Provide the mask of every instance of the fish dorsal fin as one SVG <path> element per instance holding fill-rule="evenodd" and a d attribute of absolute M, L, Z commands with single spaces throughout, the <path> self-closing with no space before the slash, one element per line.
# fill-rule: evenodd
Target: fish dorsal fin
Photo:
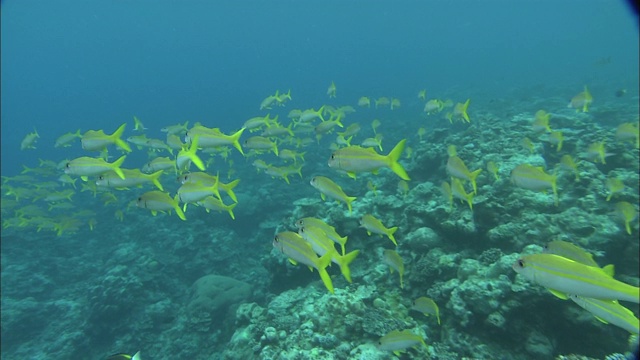
<path fill-rule="evenodd" d="M 614 275 L 614 266 L 613 264 L 609 264 L 602 268 L 603 272 L 611 277 L 615 276 Z"/>
<path fill-rule="evenodd" d="M 552 289 L 548 289 L 553 295 L 559 298 L 564 300 L 568 300 L 568 296 L 566 294 L 556 290 Z"/>

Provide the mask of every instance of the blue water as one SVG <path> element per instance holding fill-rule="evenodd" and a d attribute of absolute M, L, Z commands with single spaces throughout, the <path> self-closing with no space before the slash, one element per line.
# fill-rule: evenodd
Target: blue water
<path fill-rule="evenodd" d="M 447 120 L 427 118 L 422 111 L 424 103 L 416 97 L 419 90 L 427 88 L 427 98 L 472 99 L 472 119 L 491 112 L 502 114 L 534 113 L 544 101 L 563 105 L 549 112 L 569 111 L 564 106 L 588 84 L 595 98 L 593 106 L 611 105 L 626 117 L 608 124 L 613 128 L 623 121 L 637 121 L 639 45 L 638 18 L 624 1 L 601 0 L 587 1 L 322 1 L 2 1 L 1 22 L 1 176 L 18 176 L 24 167 L 37 167 L 40 159 L 58 161 L 88 155 L 77 142 L 70 148 L 53 148 L 54 141 L 63 133 L 102 129 L 109 134 L 124 122 L 128 123 L 124 138 L 133 135 L 132 116 L 142 119 L 150 138 L 163 138 L 162 127 L 187 121 L 221 129 L 225 134 L 238 130 L 248 118 L 277 112 L 284 123 L 289 109 L 317 108 L 324 104 L 355 106 L 354 118 L 369 132 L 371 119 L 381 117 L 385 134 L 385 154 L 401 138 L 414 137 L 419 126 L 448 128 Z M 214 220 L 192 209 L 189 221 L 182 224 L 175 215 L 154 217 L 141 209 L 132 209 L 123 223 L 113 220 L 113 211 L 125 208 L 142 190 L 133 190 L 110 207 L 82 192 L 74 197 L 75 208 L 96 211 L 100 232 L 83 231 L 57 238 L 53 232 L 36 232 L 34 228 L 3 228 L 3 252 L 9 247 L 8 263 L 36 269 L 42 255 L 47 266 L 42 272 L 58 279 L 56 291 L 41 284 L 35 295 L 11 286 L 29 281 L 18 276 L 6 281 L 3 266 L 3 294 L 10 294 L 10 304 L 3 295 L 3 311 L 17 299 L 35 297 L 38 302 L 78 295 L 73 283 L 93 282 L 121 260 L 112 260 L 112 252 L 143 251 L 125 244 L 137 241 L 171 270 L 172 283 L 164 290 L 180 299 L 197 278 L 214 272 L 233 277 L 232 266 L 255 269 L 235 276 L 262 289 L 254 300 L 262 306 L 281 292 L 319 280 L 316 274 L 296 280 L 291 285 L 267 284 L 270 238 L 276 231 L 288 230 L 294 200 L 320 197 L 307 184 L 312 175 L 337 173 L 326 169 L 330 140 L 323 143 L 308 150 L 303 180 L 292 174 L 292 186 L 260 174 L 232 148 L 240 201 L 234 223 L 222 213 Z M 158 352 L 169 349 L 121 324 L 106 330 L 97 325 L 112 319 L 78 317 L 78 321 L 97 322 L 81 335 L 76 355 L 105 356 L 112 352 L 155 349 L 147 359 L 171 358 Z M 373 101 L 380 96 L 399 97 L 403 106 L 394 113 L 357 108 L 358 97 L 366 95 Z M 260 110 L 259 105 L 266 96 L 291 89 L 293 100 L 284 108 Z M 11 337 L 11 350 L 2 356 L 30 353 L 24 344 L 41 332 L 29 332 L 29 322 L 23 336 Z M 215 252 L 214 266 L 201 266 L 213 255 L 198 252 L 212 245 L 203 236 L 234 239 Z M 58 347 L 48 351 L 43 339 L 41 348 L 31 343 L 33 358 L 63 358 Z M 83 271 L 65 282 L 69 254 L 82 257 Z M 420 181 L 432 180 L 436 187 L 445 176 L 429 168 L 409 174 Z M 351 182 L 339 179 L 346 191 L 364 198 L 367 181 Z M 21 140 L 35 128 L 40 135 L 35 149 L 20 151 Z M 148 160 L 145 152 L 134 149 L 124 167 L 139 167 Z M 394 195 L 398 179 L 385 172 L 387 192 Z M 337 84 L 338 98 L 330 101 L 325 92 L 333 80 Z M 182 252 L 171 250 L 172 244 L 194 237 L 197 245 L 178 246 Z M 193 346 L 181 353 L 200 359 L 209 358 Z M 177 187 L 168 174 L 162 182 L 173 195 Z M 214 169 L 225 175 L 229 167 L 218 159 Z M 505 254 L 522 250 L 512 243 L 503 247 Z M 228 328 L 218 341 L 223 344 L 234 331 Z M 355 218 L 341 224 L 356 232 Z M 620 100 L 613 95 L 619 88 L 629 90 Z M 29 254 L 24 255 L 19 241 L 28 242 Z M 240 250 L 247 246 L 257 250 L 249 255 Z M 53 311 L 47 321 L 62 321 Z M 194 258 L 201 264 L 192 266 L 185 260 Z M 464 127 L 456 123 L 453 132 L 462 132 Z M 242 265 L 233 265 L 230 258 L 238 258 Z M 258 247 L 258 236 L 268 236 Z M 41 333 L 59 331 L 49 327 Z M 13 216 L 3 210 L 3 219 Z"/>
<path fill-rule="evenodd" d="M 294 1 L 213 2 L 197 1 L 181 4 L 170 1 L 151 2 L 90 2 L 5 1 L 2 5 L 2 174 L 16 173 L 23 161 L 31 167 L 38 156 L 45 156 L 44 146 L 28 156 L 11 156 L 24 135 L 36 127 L 44 145 L 67 131 L 115 128 L 134 114 L 159 127 L 187 119 L 211 120 L 228 131 L 241 125 L 247 118 L 257 115 L 259 102 L 277 89 L 293 89 L 296 98 L 312 105 L 321 102 L 330 80 L 338 81 L 341 96 L 355 103 L 360 95 L 392 93 L 401 98 L 414 98 L 418 89 L 427 88 L 435 94 L 450 88 L 499 96 L 509 89 L 535 84 L 569 84 L 577 86 L 598 80 L 621 84 L 638 77 L 638 27 L 624 1 L 594 1 L 587 3 L 547 1 L 464 1 L 456 4 L 444 1 L 395 3 L 382 1 L 324 2 L 313 5 Z M 611 56 L 612 66 L 595 68 L 593 62 Z"/>

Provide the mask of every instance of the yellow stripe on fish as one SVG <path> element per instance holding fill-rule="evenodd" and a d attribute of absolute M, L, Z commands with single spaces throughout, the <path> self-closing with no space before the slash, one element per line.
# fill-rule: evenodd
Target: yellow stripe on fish
<path fill-rule="evenodd" d="M 553 294 L 566 300 L 568 294 L 601 299 L 621 300 L 640 303 L 640 288 L 616 280 L 605 271 L 597 267 L 588 266 L 560 256 L 551 254 L 534 254 L 519 258 L 512 266 L 515 271 L 523 276 L 528 280 L 548 288 Z"/>
<path fill-rule="evenodd" d="M 356 173 L 367 172 L 373 172 L 375 175 L 379 169 L 383 167 L 389 168 L 401 178 L 408 181 L 410 179 L 404 168 L 398 161 L 406 144 L 406 139 L 402 139 L 387 156 L 376 153 L 372 148 L 365 148 L 355 145 L 339 149 L 333 152 L 328 162 L 329 166 L 336 169 L 345 171 L 351 177 L 355 179 Z"/>

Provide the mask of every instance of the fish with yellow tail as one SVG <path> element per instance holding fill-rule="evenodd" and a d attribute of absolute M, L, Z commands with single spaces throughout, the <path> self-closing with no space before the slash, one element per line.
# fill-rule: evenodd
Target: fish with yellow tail
<path fill-rule="evenodd" d="M 113 134 L 109 135 L 105 134 L 103 130 L 89 130 L 82 135 L 81 139 L 82 149 L 90 151 L 102 151 L 109 145 L 114 144 L 127 152 L 131 152 L 132 151 L 130 147 L 121 137 L 124 132 L 127 123 L 123 123 Z"/>
<path fill-rule="evenodd" d="M 468 169 L 463 160 L 456 156 L 450 156 L 447 162 L 446 167 L 447 172 L 452 176 L 459 179 L 464 180 L 470 181 L 472 185 L 474 194 L 477 194 L 477 190 L 476 179 L 478 175 L 482 172 L 482 169 L 478 169 L 472 172 Z"/>
<path fill-rule="evenodd" d="M 176 157 L 176 168 L 181 171 L 189 169 L 191 163 L 195 164 L 201 171 L 205 171 L 205 166 L 202 160 L 197 154 L 197 150 L 199 143 L 199 136 L 195 136 L 197 137 L 193 138 L 190 145 L 184 143 L 182 150 L 180 150 Z"/>
<path fill-rule="evenodd" d="M 636 303 L 640 303 L 640 288 L 616 280 L 604 270 L 600 268 L 586 265 L 557 255 L 549 254 L 534 254 L 520 257 L 512 266 L 515 271 L 530 281 L 538 284 L 546 288 L 556 296 L 563 299 L 567 299 L 567 294 L 572 294 L 584 297 L 613 300 L 621 300 Z"/>
<path fill-rule="evenodd" d="M 437 321 L 439 325 L 441 324 L 438 305 L 431 298 L 425 297 L 421 297 L 415 300 L 414 300 L 412 305 L 411 310 L 417 311 L 422 313 L 426 316 L 433 315 L 437 318 Z"/>
<path fill-rule="evenodd" d="M 466 201 L 468 204 L 471 210 L 473 210 L 473 198 L 474 194 L 470 192 L 471 193 L 466 193 L 466 192 L 462 183 L 458 178 L 452 178 L 451 186 L 451 190 L 452 196 L 462 201 Z"/>
<path fill-rule="evenodd" d="M 336 231 L 334 227 L 326 223 L 320 219 L 314 218 L 312 217 L 300 218 L 296 223 L 296 227 L 300 228 L 305 227 L 309 228 L 312 227 L 320 228 L 333 242 L 340 245 L 342 251 L 342 255 L 345 255 L 345 245 L 348 239 L 348 236 L 340 236 Z"/>
<path fill-rule="evenodd" d="M 552 145 L 556 145 L 556 152 L 558 152 L 561 150 L 564 139 L 563 134 L 561 131 L 551 131 L 549 135 L 548 136 L 548 142 L 552 144 Z"/>
<path fill-rule="evenodd" d="M 225 205 L 221 200 L 213 196 L 208 196 L 203 199 L 196 202 L 197 205 L 202 206 L 206 209 L 207 213 L 211 210 L 221 211 L 225 211 L 229 213 L 230 217 L 235 221 L 235 216 L 232 210 L 237 206 L 237 202 L 229 205 Z"/>
<path fill-rule="evenodd" d="M 619 141 L 625 142 L 630 141 L 634 143 L 637 150 L 640 146 L 640 133 L 637 124 L 631 123 L 623 123 L 617 127 L 615 134 L 615 138 Z"/>
<path fill-rule="evenodd" d="M 365 148 L 355 145 L 339 149 L 333 152 L 328 162 L 329 167 L 340 170 L 346 171 L 349 176 L 355 179 L 356 173 L 367 172 L 372 172 L 376 175 L 380 168 L 385 167 L 389 168 L 401 178 L 408 181 L 410 179 L 404 168 L 398 161 L 406 144 L 406 139 L 399 141 L 389 154 L 385 156 L 377 153 L 373 148 Z"/>
<path fill-rule="evenodd" d="M 369 214 L 365 214 L 360 220 L 360 227 L 363 227 L 367 232 L 369 236 L 373 233 L 387 236 L 393 243 L 397 246 L 396 238 L 394 238 L 394 234 L 398 229 L 398 227 L 386 228 L 380 220 Z"/>
<path fill-rule="evenodd" d="M 385 249 L 383 253 L 383 262 L 390 266 L 390 271 L 392 274 L 394 270 L 398 272 L 399 276 L 400 284 L 400 288 L 403 289 L 404 288 L 403 281 L 403 277 L 405 269 L 404 268 L 404 263 L 401 257 L 396 251 L 392 250 Z"/>
<path fill-rule="evenodd" d="M 187 131 L 185 138 L 185 143 L 190 143 L 197 137 L 199 137 L 198 146 L 202 148 L 208 148 L 232 145 L 244 156 L 244 152 L 239 142 L 240 135 L 241 136 L 246 128 L 242 128 L 236 132 L 230 135 L 223 134 L 218 128 L 208 128 L 198 124 Z"/>
<path fill-rule="evenodd" d="M 329 252 L 332 254 L 332 262 L 338 265 L 344 278 L 350 283 L 352 282 L 349 265 L 356 257 L 359 253 L 359 250 L 355 250 L 345 255 L 340 255 L 336 250 L 333 242 L 321 228 L 310 226 L 312 227 L 303 227 L 299 228 L 298 234 L 311 245 L 315 253 L 322 256 Z"/>
<path fill-rule="evenodd" d="M 313 271 L 314 267 L 318 271 L 322 281 L 329 292 L 334 294 L 334 288 L 330 277 L 325 268 L 331 263 L 332 253 L 328 252 L 321 257 L 317 256 L 311 245 L 307 242 L 297 233 L 286 231 L 275 235 L 272 245 L 286 255 L 291 263 L 295 265 L 299 263 L 306 265 Z"/>
<path fill-rule="evenodd" d="M 160 191 L 149 191 L 138 197 L 136 201 L 136 206 L 150 210 L 155 217 L 158 211 L 162 212 L 174 210 L 180 219 L 186 220 L 185 214 L 179 205 L 177 193 L 173 199 L 168 193 Z"/>
<path fill-rule="evenodd" d="M 639 334 L 639 328 L 640 320 L 636 317 L 632 311 L 619 304 L 617 300 L 609 300 L 590 298 L 571 294 L 567 296 L 581 307 L 589 312 L 596 317 L 596 319 L 606 324 L 612 324 L 626 330 L 632 334 Z"/>
<path fill-rule="evenodd" d="M 217 181 L 219 190 L 226 192 L 229 196 L 234 202 L 238 202 L 237 197 L 234 192 L 233 189 L 237 186 L 241 179 L 237 179 L 225 184 L 219 181 L 217 175 L 212 175 L 202 172 L 191 172 L 178 176 L 178 180 L 181 184 L 190 183 L 199 183 L 202 185 L 209 186 L 214 185 Z"/>
<path fill-rule="evenodd" d="M 186 211 L 187 205 L 189 203 L 196 203 L 204 199 L 209 196 L 214 195 L 219 199 L 221 199 L 218 186 L 219 182 L 217 181 L 213 184 L 191 183 L 187 183 L 183 184 L 178 188 L 177 192 L 179 200 L 184 203 L 183 211 Z M 218 177 L 215 178 L 218 180 Z"/>
<path fill-rule="evenodd" d="M 567 107 L 576 109 L 576 112 L 588 112 L 589 107 L 593 101 L 593 98 L 588 89 L 586 85 L 584 87 L 584 91 L 580 93 L 573 97 Z"/>
<path fill-rule="evenodd" d="M 340 202 L 344 202 L 348 208 L 350 214 L 352 211 L 352 207 L 351 203 L 357 198 L 349 196 L 343 191 L 341 187 L 330 179 L 326 177 L 322 176 L 316 176 L 311 179 L 310 184 L 319 191 L 320 191 L 322 200 L 325 200 L 326 197 L 336 200 Z"/>
<path fill-rule="evenodd" d="M 626 232 L 630 235 L 632 234 L 631 229 L 631 223 L 638 218 L 638 212 L 635 208 L 631 203 L 624 201 L 616 203 L 615 207 L 617 216 L 624 221 Z"/>
<path fill-rule="evenodd" d="M 121 169 L 125 177 L 123 180 L 115 171 L 110 171 L 99 175 L 95 185 L 106 187 L 121 189 L 142 185 L 149 182 L 153 183 L 160 191 L 163 191 L 163 187 L 159 181 L 159 179 L 163 172 L 163 170 L 158 170 L 157 172 L 150 174 L 144 174 L 138 169 Z"/>
<path fill-rule="evenodd" d="M 335 98 L 336 96 L 337 89 L 335 83 L 332 81 L 330 85 L 327 90 L 327 94 L 329 97 L 330 98 Z"/>
<path fill-rule="evenodd" d="M 521 164 L 511 171 L 511 180 L 516 186 L 527 189 L 537 191 L 545 190 L 551 188 L 553 192 L 555 205 L 558 206 L 558 197 L 556 181 L 558 177 L 545 173 L 541 167 L 537 167 L 527 164 Z"/>
<path fill-rule="evenodd" d="M 380 338 L 377 344 L 378 349 L 384 351 L 391 351 L 397 356 L 398 356 L 409 348 L 413 348 L 422 345 L 426 347 L 427 346 L 422 337 L 414 334 L 408 330 L 398 331 L 399 330 L 394 330 Z"/>
<path fill-rule="evenodd" d="M 454 108 L 452 117 L 455 119 L 456 118 L 460 118 L 468 123 L 470 123 L 470 119 L 468 113 L 467 113 L 470 102 L 470 99 L 467 99 L 465 103 L 457 103 Z"/>
<path fill-rule="evenodd" d="M 551 129 L 549 125 L 550 121 L 550 114 L 543 110 L 538 110 L 535 114 L 534 119 L 532 123 L 532 127 L 533 131 L 537 133 L 546 132 L 551 132 Z"/>
<path fill-rule="evenodd" d="M 79 175 L 84 181 L 88 181 L 88 176 L 100 175 L 109 171 L 114 171 L 121 179 L 125 179 L 125 175 L 120 167 L 126 158 L 126 154 L 112 163 L 108 163 L 103 158 L 82 157 L 71 160 L 65 165 L 64 172 L 70 175 Z"/>

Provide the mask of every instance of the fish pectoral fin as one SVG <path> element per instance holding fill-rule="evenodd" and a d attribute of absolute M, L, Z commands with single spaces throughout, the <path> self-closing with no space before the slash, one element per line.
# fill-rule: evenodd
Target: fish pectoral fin
<path fill-rule="evenodd" d="M 81 176 L 80 178 L 85 182 L 87 182 L 89 178 L 87 177 L 89 176 Z"/>
<path fill-rule="evenodd" d="M 356 174 L 353 172 L 347 172 L 347 175 L 355 180 L 356 178 Z"/>
<path fill-rule="evenodd" d="M 553 289 L 548 289 L 553 295 L 563 300 L 568 300 L 568 296 L 564 293 Z"/>
<path fill-rule="evenodd" d="M 323 201 L 326 200 L 325 194 L 323 193 L 321 193 L 321 198 Z"/>
<path fill-rule="evenodd" d="M 291 264 L 293 265 L 297 265 L 297 262 L 295 260 L 288 258 L 290 259 L 288 259 Z"/>
<path fill-rule="evenodd" d="M 610 324 L 607 321 L 599 317 L 594 315 L 595 318 L 599 321 L 605 324 Z"/>

